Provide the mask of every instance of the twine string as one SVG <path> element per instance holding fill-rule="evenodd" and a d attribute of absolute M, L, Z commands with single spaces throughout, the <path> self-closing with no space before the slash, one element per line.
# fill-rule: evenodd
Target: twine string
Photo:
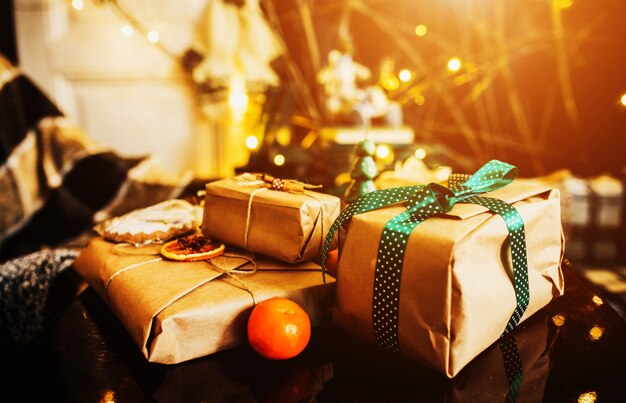
<path fill-rule="evenodd" d="M 320 203 L 320 210 L 318 216 L 320 218 L 321 240 L 319 244 L 319 253 L 317 254 L 321 253 L 323 244 L 324 244 L 323 239 L 324 241 L 324 204 L 321 198 L 320 198 L 311 192 L 309 191 L 305 191 L 301 194 L 303 194 L 316 200 Z"/>
<path fill-rule="evenodd" d="M 263 187 L 264 188 L 259 188 L 255 190 L 251 193 L 249 198 L 248 200 L 246 218 L 246 223 L 244 233 L 244 247 L 247 251 L 248 249 L 248 240 L 251 218 L 252 204 L 254 196 L 258 193 L 268 189 Z"/>
<path fill-rule="evenodd" d="M 251 295 L 254 305 L 256 305 L 256 299 L 251 289 L 242 280 L 238 278 L 238 275 L 252 275 L 256 273 L 258 269 L 258 265 L 253 258 L 243 255 L 235 253 L 225 253 L 219 256 L 231 258 L 236 258 L 245 260 L 248 263 L 252 265 L 252 269 L 246 269 L 239 266 L 232 268 L 227 268 L 219 264 L 213 259 L 209 259 L 206 261 L 211 267 L 222 275 L 226 275 L 235 281 L 237 285 Z M 159 262 L 165 260 L 161 257 L 157 257 L 149 260 L 132 264 L 121 269 L 112 274 L 105 285 L 105 298 L 106 302 L 110 307 L 109 290 L 110 286 L 115 278 L 121 274 L 130 270 L 138 268 L 153 263 Z M 194 287 L 190 292 L 196 289 L 198 287 Z M 213 277 L 206 282 L 208 282 L 214 279 Z"/>
<path fill-rule="evenodd" d="M 105 294 L 107 305 L 110 305 L 108 290 L 113 280 L 119 275 L 125 272 L 148 264 L 162 261 L 163 260 L 162 256 L 157 258 L 154 258 L 143 262 L 139 262 L 125 267 L 118 271 L 112 274 L 105 286 Z"/>
<path fill-rule="evenodd" d="M 248 242 L 249 234 L 251 223 L 251 217 L 253 200 L 256 194 L 267 189 L 295 194 L 300 194 L 314 199 L 319 202 L 320 210 L 318 216 L 321 220 L 320 224 L 322 240 L 324 236 L 324 204 L 322 200 L 307 188 L 317 188 L 322 186 L 306 185 L 296 181 L 284 180 L 276 178 L 272 178 L 271 185 L 263 180 L 259 180 L 254 176 L 250 174 L 242 174 L 237 178 L 242 179 L 237 183 L 241 186 L 263 186 L 251 192 L 247 205 L 246 222 L 244 232 L 244 249 L 249 251 Z M 292 182 L 304 186 L 301 190 L 295 190 L 285 186 L 285 183 L 290 183 Z M 321 251 L 323 243 L 322 241 L 320 244 L 320 251 Z"/>
<path fill-rule="evenodd" d="M 253 292 L 247 284 L 238 277 L 238 275 L 254 275 L 258 270 L 258 266 L 254 259 L 247 256 L 236 254 L 227 254 L 221 255 L 225 257 L 237 258 L 245 260 L 252 265 L 252 269 L 242 269 L 243 266 L 236 267 L 231 269 L 225 268 L 212 259 L 207 260 L 207 263 L 215 270 L 226 275 L 230 278 L 242 289 L 249 293 L 253 301 L 253 305 L 257 304 L 256 298 Z"/>

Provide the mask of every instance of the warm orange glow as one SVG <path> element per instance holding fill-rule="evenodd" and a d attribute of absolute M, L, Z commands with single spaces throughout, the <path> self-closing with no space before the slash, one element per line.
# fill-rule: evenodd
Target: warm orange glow
<path fill-rule="evenodd" d="M 115 395 L 113 391 L 109 390 L 105 391 L 101 398 L 100 403 L 115 403 Z"/>
<path fill-rule="evenodd" d="M 248 136 L 245 141 L 247 149 L 253 150 L 257 148 L 259 144 L 259 142 L 256 136 Z"/>
<path fill-rule="evenodd" d="M 254 98 L 257 103 L 260 104 L 264 104 L 266 101 L 266 95 L 262 93 L 257 93 Z"/>
<path fill-rule="evenodd" d="M 574 0 L 553 0 L 556 7 L 563 9 L 569 8 L 570 7 L 574 4 Z"/>
<path fill-rule="evenodd" d="M 598 306 L 601 306 L 603 304 L 603 300 L 599 297 L 600 296 L 594 295 L 592 299 L 593 303 Z"/>
<path fill-rule="evenodd" d="M 423 148 L 418 148 L 414 153 L 416 158 L 421 160 L 425 158 L 427 153 L 426 152 Z"/>
<path fill-rule="evenodd" d="M 376 156 L 381 159 L 384 159 L 388 157 L 390 153 L 390 150 L 388 146 L 384 145 L 379 145 L 376 149 Z"/>
<path fill-rule="evenodd" d="M 577 400 L 578 403 L 593 403 L 597 401 L 597 393 L 594 391 L 589 391 L 591 392 L 586 392 L 580 395 Z"/>
<path fill-rule="evenodd" d="M 241 120 L 243 114 L 248 106 L 249 98 L 246 92 L 246 85 L 243 76 L 240 74 L 236 74 L 231 78 L 229 99 L 229 103 L 235 116 L 235 120 Z"/>
<path fill-rule="evenodd" d="M 552 322 L 558 327 L 559 327 L 563 326 L 565 322 L 565 318 L 563 315 L 557 314 L 552 317 Z"/>
<path fill-rule="evenodd" d="M 384 81 L 383 86 L 385 89 L 390 90 L 394 90 L 398 89 L 400 84 L 398 79 L 395 77 L 390 77 L 390 78 Z"/>
<path fill-rule="evenodd" d="M 422 37 L 426 35 L 427 31 L 427 27 L 425 25 L 421 24 L 418 24 L 415 29 L 415 33 L 418 37 Z"/>
<path fill-rule="evenodd" d="M 273 160 L 273 161 L 275 165 L 280 166 L 284 165 L 286 160 L 285 161 L 285 156 L 281 154 L 276 154 Z"/>
<path fill-rule="evenodd" d="M 604 332 L 603 328 L 602 328 L 598 326 L 593 326 L 589 331 L 589 336 L 593 341 L 597 341 L 598 340 L 602 337 Z"/>
<path fill-rule="evenodd" d="M 626 107 L 626 93 L 624 93 L 621 97 L 620 102 L 622 105 Z"/>
<path fill-rule="evenodd" d="M 458 71 L 461 67 L 462 64 L 460 59 L 455 57 L 449 60 L 447 66 L 450 71 L 454 72 Z"/>
<path fill-rule="evenodd" d="M 415 104 L 420 105 L 424 105 L 425 101 L 425 97 L 422 95 L 420 94 L 416 96 L 415 95 L 414 100 Z"/>
<path fill-rule="evenodd" d="M 400 81 L 404 82 L 408 82 L 412 77 L 412 72 L 406 69 L 404 69 L 400 71 L 398 76 L 399 76 Z"/>

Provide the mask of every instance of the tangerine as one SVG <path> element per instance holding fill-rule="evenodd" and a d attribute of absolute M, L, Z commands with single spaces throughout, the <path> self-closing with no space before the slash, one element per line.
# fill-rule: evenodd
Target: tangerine
<path fill-rule="evenodd" d="M 328 253 L 325 267 L 332 276 L 336 276 L 338 267 L 339 255 L 338 248 L 331 250 Z"/>
<path fill-rule="evenodd" d="M 285 298 L 275 297 L 257 304 L 249 317 L 247 327 L 249 341 L 253 349 L 261 355 L 267 358 L 276 360 L 287 359 L 294 357 L 304 350 L 310 338 L 311 326 L 308 314 L 295 302 Z"/>

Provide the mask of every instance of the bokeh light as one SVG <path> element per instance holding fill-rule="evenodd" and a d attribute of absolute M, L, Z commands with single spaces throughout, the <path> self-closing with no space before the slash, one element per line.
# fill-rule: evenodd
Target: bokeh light
<path fill-rule="evenodd" d="M 404 69 L 400 71 L 398 76 L 399 76 L 400 81 L 405 82 L 406 82 L 410 81 L 412 77 L 412 73 L 408 69 Z"/>
<path fill-rule="evenodd" d="M 124 24 L 121 28 L 121 32 L 123 36 L 128 37 L 132 36 L 134 32 L 134 30 L 132 26 L 128 24 Z"/>
<path fill-rule="evenodd" d="M 74 9 L 78 10 L 82 10 L 84 7 L 84 2 L 81 0 L 72 0 L 71 4 Z"/>
<path fill-rule="evenodd" d="M 156 43 L 159 42 L 160 38 L 160 37 L 157 31 L 152 30 L 148 32 L 147 36 L 148 40 L 152 43 Z"/>
<path fill-rule="evenodd" d="M 578 403 L 595 403 L 597 400 L 597 393 L 594 391 L 590 391 L 584 393 L 580 395 L 579 396 L 577 400 Z"/>
<path fill-rule="evenodd" d="M 426 35 L 427 31 L 427 27 L 425 25 L 421 24 L 418 24 L 415 29 L 415 33 L 418 37 L 422 37 Z"/>
<path fill-rule="evenodd" d="M 387 158 L 390 154 L 390 150 L 388 146 L 386 145 L 379 145 L 376 149 L 376 156 L 381 159 L 383 159 Z"/>
<path fill-rule="evenodd" d="M 418 148 L 415 152 L 414 154 L 416 158 L 422 160 L 426 157 L 427 153 L 426 153 L 425 149 L 421 148 Z"/>
<path fill-rule="evenodd" d="M 590 340 L 596 341 L 600 339 L 603 335 L 604 331 L 602 327 L 595 325 L 597 326 L 593 326 L 589 331 L 589 337 L 592 339 Z"/>
<path fill-rule="evenodd" d="M 418 105 L 424 105 L 425 101 L 425 97 L 421 94 L 419 94 L 414 97 L 414 103 Z"/>
<path fill-rule="evenodd" d="M 277 166 L 282 166 L 285 164 L 286 160 L 284 155 L 280 154 L 276 154 L 273 160 L 274 164 Z"/>
<path fill-rule="evenodd" d="M 559 314 L 552 316 L 552 322 L 553 322 L 555 326 L 560 327 L 564 325 L 565 323 L 565 318 L 563 315 Z"/>
<path fill-rule="evenodd" d="M 460 70 L 462 64 L 460 59 L 455 57 L 449 60 L 447 64 L 448 69 L 453 72 Z"/>
<path fill-rule="evenodd" d="M 259 143 L 258 139 L 256 136 L 250 135 L 252 136 L 248 136 L 245 141 L 246 147 L 251 150 L 255 150 L 258 147 Z"/>
<path fill-rule="evenodd" d="M 383 86 L 385 89 L 390 90 L 394 90 L 398 89 L 400 84 L 398 79 L 395 77 L 391 77 L 384 81 Z"/>

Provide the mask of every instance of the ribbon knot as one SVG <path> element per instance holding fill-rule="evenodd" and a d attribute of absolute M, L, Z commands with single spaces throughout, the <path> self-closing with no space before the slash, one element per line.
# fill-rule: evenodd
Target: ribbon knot
<path fill-rule="evenodd" d="M 415 219 L 423 220 L 436 214 L 449 212 L 456 203 L 468 200 L 480 194 L 499 189 L 511 183 L 517 175 L 518 170 L 515 166 L 496 160 L 492 160 L 472 175 L 455 174 L 449 178 L 449 188 L 436 183 L 432 183 L 418 188 L 413 195 L 406 200 L 405 205 L 410 215 Z"/>
<path fill-rule="evenodd" d="M 322 249 L 321 263 L 324 276 L 328 251 L 334 235 L 340 226 L 354 215 L 403 202 L 407 209 L 389 220 L 383 229 L 378 249 L 378 256 L 374 277 L 374 297 L 372 318 L 376 340 L 383 349 L 394 352 L 400 352 L 398 325 L 401 275 L 404 256 L 410 235 L 414 228 L 425 220 L 437 214 L 449 212 L 455 204 L 460 202 L 478 204 L 501 216 L 504 220 L 508 230 L 513 268 L 513 281 L 517 305 L 504 329 L 503 335 L 512 330 L 520 321 L 530 301 L 524 224 L 520 215 L 514 207 L 501 200 L 478 195 L 499 189 L 511 183 L 517 175 L 518 170 L 515 166 L 496 160 L 491 160 L 472 175 L 452 175 L 449 179 L 449 188 L 435 183 L 417 186 L 406 186 L 375 191 L 369 193 L 350 204 L 339 216 L 330 228 Z"/>
<path fill-rule="evenodd" d="M 459 200 L 463 200 L 468 198 L 477 194 L 475 190 L 472 187 L 461 184 L 454 186 L 452 186 L 450 190 L 454 193 L 456 199 Z"/>
<path fill-rule="evenodd" d="M 455 194 L 449 189 L 436 183 L 431 183 L 418 189 L 405 203 L 407 210 L 415 219 L 424 220 L 436 214 L 449 212 L 456 202 Z"/>

